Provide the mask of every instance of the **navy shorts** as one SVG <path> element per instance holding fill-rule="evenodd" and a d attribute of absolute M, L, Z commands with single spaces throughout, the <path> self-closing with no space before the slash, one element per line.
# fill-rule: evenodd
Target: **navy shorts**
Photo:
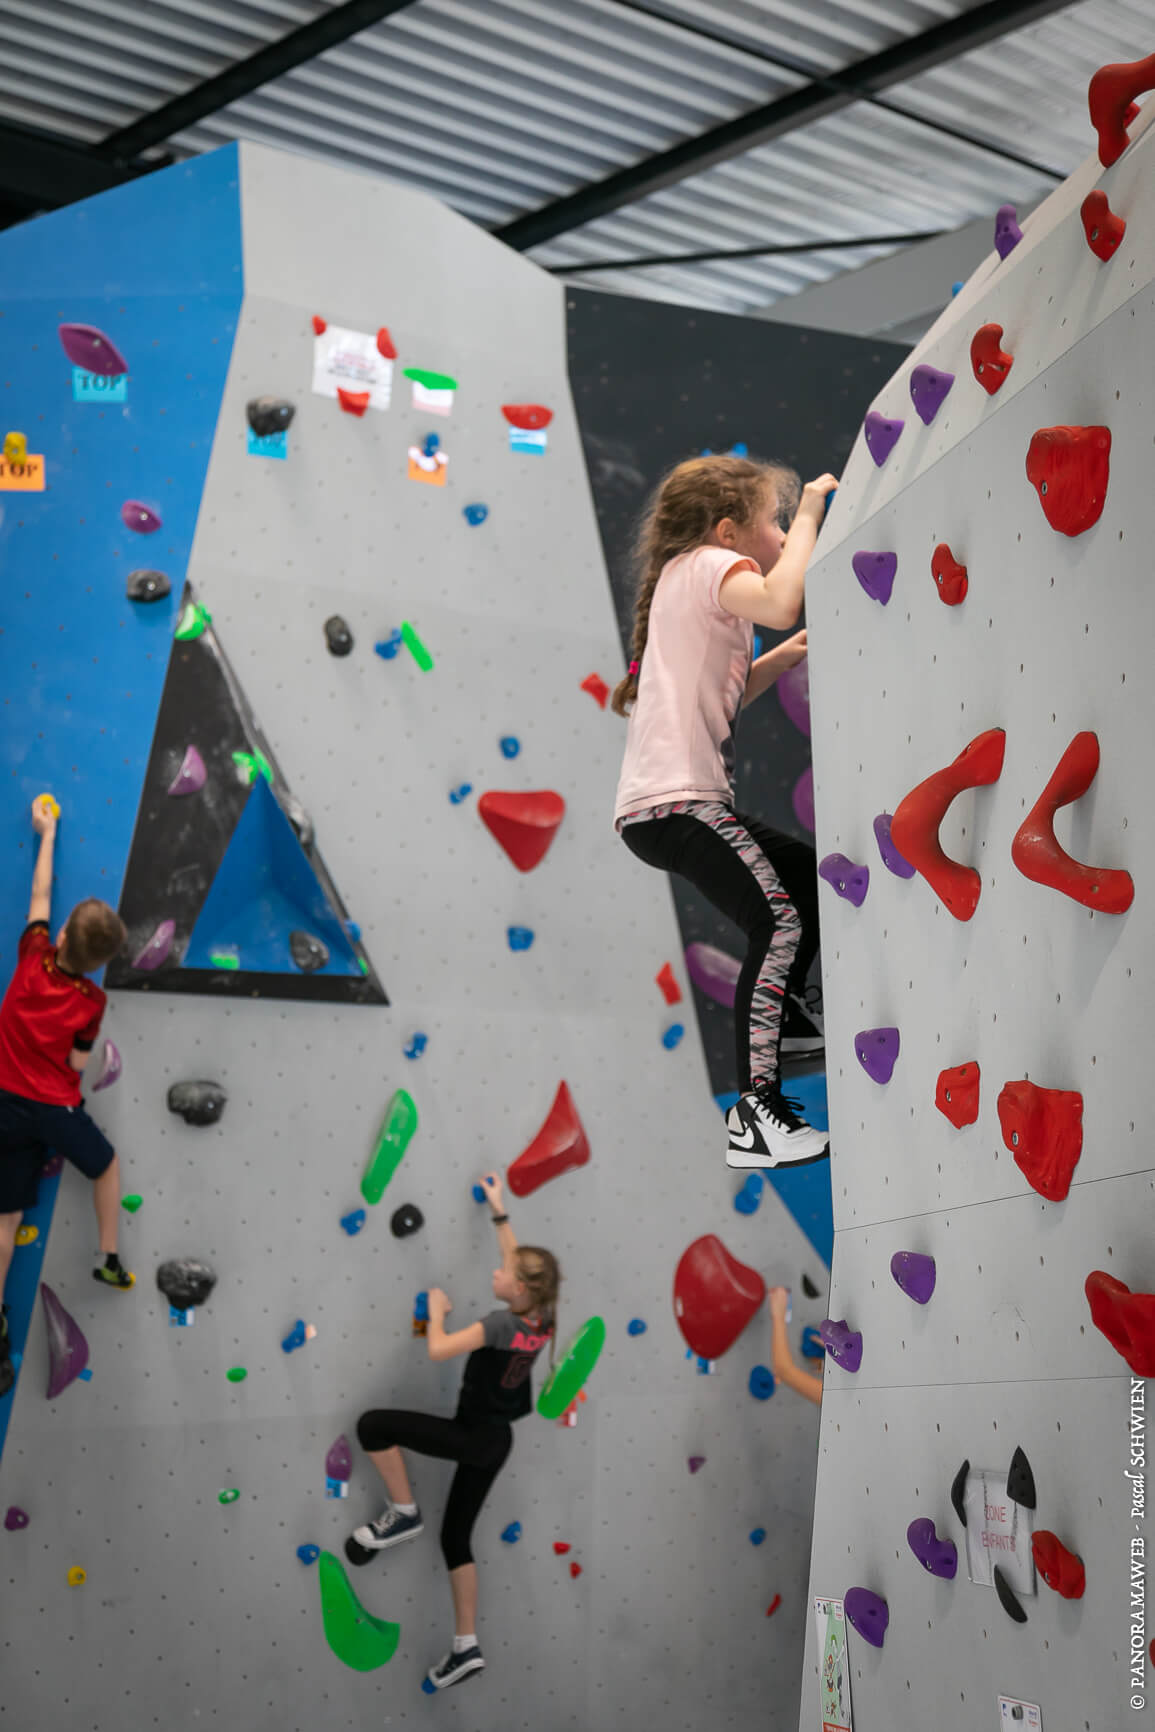
<path fill-rule="evenodd" d="M 39 1178 L 47 1161 L 55 1154 L 64 1157 L 91 1181 L 101 1176 L 114 1157 L 114 1148 L 81 1104 L 74 1107 L 41 1103 L 0 1089 L 0 1213 L 16 1213 L 32 1207 L 37 1203 Z"/>

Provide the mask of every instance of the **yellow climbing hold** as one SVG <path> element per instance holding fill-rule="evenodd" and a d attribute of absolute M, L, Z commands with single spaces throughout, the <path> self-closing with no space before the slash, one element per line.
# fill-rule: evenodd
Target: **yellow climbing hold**
<path fill-rule="evenodd" d="M 21 465 L 26 463 L 28 454 L 26 435 L 18 431 L 9 431 L 6 436 L 3 443 L 3 456 L 8 465 Z"/>
<path fill-rule="evenodd" d="M 46 802 L 51 811 L 54 818 L 59 820 L 61 813 L 60 805 L 51 793 L 45 792 L 37 796 L 33 804 L 36 805 Z"/>
<path fill-rule="evenodd" d="M 72 1566 L 67 1573 L 67 1580 L 69 1585 L 73 1587 L 83 1586 L 87 1579 L 85 1568 L 78 1566 Z"/>
<path fill-rule="evenodd" d="M 25 1246 L 33 1243 L 39 1238 L 39 1228 L 34 1225 L 22 1225 L 17 1232 L 15 1240 L 17 1246 Z"/>

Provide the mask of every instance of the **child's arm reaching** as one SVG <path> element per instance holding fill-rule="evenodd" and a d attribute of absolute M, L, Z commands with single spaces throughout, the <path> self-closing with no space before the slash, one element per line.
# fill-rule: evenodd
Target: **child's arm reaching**
<path fill-rule="evenodd" d="M 500 1179 L 491 1174 L 481 1176 L 479 1183 L 490 1205 L 492 1217 L 497 1228 L 498 1242 L 505 1266 L 511 1268 L 513 1255 L 517 1248 L 517 1240 L 503 1207 L 503 1189 Z"/>
<path fill-rule="evenodd" d="M 426 1335 L 429 1357 L 438 1363 L 478 1350 L 485 1345 L 484 1324 L 478 1322 L 452 1334 L 446 1334 L 444 1327 L 445 1317 L 453 1306 L 447 1295 L 439 1287 L 428 1291 L 428 1321 Z"/>
<path fill-rule="evenodd" d="M 40 838 L 39 850 L 34 870 L 28 914 L 28 923 L 50 920 L 53 858 L 56 823 L 56 817 L 46 797 L 41 795 L 32 805 L 32 823 Z"/>
<path fill-rule="evenodd" d="M 786 1323 L 787 1293 L 785 1287 L 777 1286 L 769 1290 L 769 1302 L 772 1321 L 772 1343 L 771 1368 L 775 1378 L 815 1404 L 821 1405 L 823 1387 L 823 1377 L 805 1372 L 796 1365 L 791 1354 Z"/>
<path fill-rule="evenodd" d="M 732 572 L 722 580 L 718 600 L 726 610 L 738 617 L 773 630 L 787 630 L 794 626 L 802 609 L 807 564 L 813 552 L 818 531 L 823 521 L 826 494 L 838 486 L 837 477 L 825 474 L 804 486 L 800 504 L 782 550 L 776 562 L 765 576 L 746 568 Z"/>
<path fill-rule="evenodd" d="M 747 682 L 741 705 L 743 709 L 772 687 L 784 673 L 800 663 L 807 655 L 807 633 L 804 629 L 754 660 Z"/>

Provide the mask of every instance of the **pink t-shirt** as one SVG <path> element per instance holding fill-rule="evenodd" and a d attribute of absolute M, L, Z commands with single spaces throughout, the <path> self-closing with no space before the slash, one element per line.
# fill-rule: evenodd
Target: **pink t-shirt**
<path fill-rule="evenodd" d="M 759 570 L 754 561 L 708 545 L 677 556 L 663 567 L 652 600 L 647 640 L 639 671 L 637 698 L 629 718 L 626 746 L 614 810 L 615 828 L 627 814 L 650 806 L 688 799 L 732 802 L 735 759 L 734 732 L 752 661 L 753 625 L 726 611 L 719 601 L 720 584 L 733 570 Z"/>

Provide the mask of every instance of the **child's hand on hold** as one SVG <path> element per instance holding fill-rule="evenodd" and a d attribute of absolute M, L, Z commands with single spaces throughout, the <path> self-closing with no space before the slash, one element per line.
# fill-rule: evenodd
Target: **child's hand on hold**
<path fill-rule="evenodd" d="M 483 1174 L 478 1181 L 493 1212 L 498 1213 L 503 1212 L 503 1186 L 500 1178 L 493 1174 Z"/>
<path fill-rule="evenodd" d="M 452 1309 L 452 1302 L 444 1291 L 438 1288 L 433 1288 L 428 1291 L 427 1298 L 429 1317 L 432 1322 L 442 1323 L 445 1317 Z"/>
<path fill-rule="evenodd" d="M 808 651 L 806 629 L 802 629 L 776 646 L 774 653 L 779 660 L 783 670 L 793 668 L 806 658 Z"/>
<path fill-rule="evenodd" d="M 41 795 L 32 803 L 31 816 L 33 827 L 40 836 L 54 836 L 57 823 L 55 804 L 49 795 Z"/>
<path fill-rule="evenodd" d="M 839 487 L 839 479 L 832 474 L 826 473 L 806 483 L 803 489 L 797 515 L 809 514 L 820 528 L 824 518 L 826 507 L 826 496 Z"/>
<path fill-rule="evenodd" d="M 788 1289 L 784 1286 L 774 1286 L 769 1289 L 768 1300 L 772 1320 L 785 1323 L 786 1319 L 788 1303 Z"/>

